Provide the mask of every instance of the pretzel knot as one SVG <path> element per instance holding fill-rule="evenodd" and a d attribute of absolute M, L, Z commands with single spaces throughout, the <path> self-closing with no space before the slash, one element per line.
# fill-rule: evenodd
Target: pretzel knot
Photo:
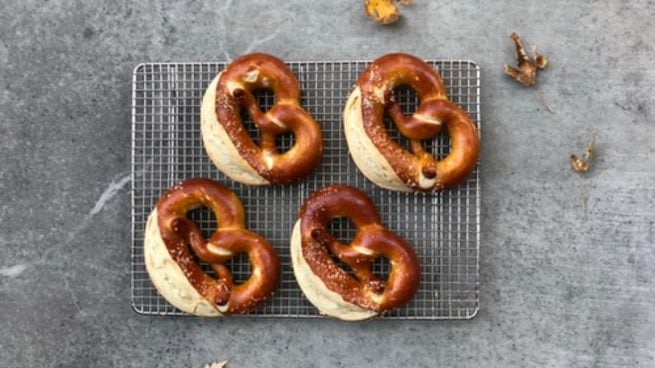
<path fill-rule="evenodd" d="M 297 79 L 282 61 L 272 56 L 264 54 L 249 54 L 235 60 L 212 81 L 203 98 L 201 117 L 201 127 L 203 139 L 208 155 L 219 169 L 234 180 L 250 185 L 284 184 L 296 181 L 307 175 L 318 165 L 322 152 L 322 135 L 318 125 L 309 113 L 300 106 L 300 91 Z M 267 111 L 263 113 L 252 92 L 262 89 L 272 90 L 276 103 Z M 257 145 L 249 135 L 241 118 L 241 112 L 245 112 L 260 130 L 260 145 Z M 291 148 L 285 152 L 279 152 L 276 142 L 276 137 L 290 131 L 294 136 L 295 142 Z"/>
<path fill-rule="evenodd" d="M 243 313 L 253 310 L 271 295 L 278 282 L 280 267 L 276 253 L 267 240 L 245 228 L 244 210 L 237 196 L 224 186 L 207 179 L 190 179 L 182 182 L 162 196 L 148 220 L 144 245 L 144 252 L 147 269 L 151 279 L 158 290 L 170 303 L 187 313 L 204 316 L 219 316 L 224 314 Z M 217 221 L 217 228 L 207 241 L 198 226 L 187 217 L 188 212 L 200 206 L 206 206 L 213 212 Z M 250 277 L 242 284 L 235 284 L 227 263 L 240 253 L 246 253 L 253 268 Z M 200 266 L 194 258 L 207 262 L 216 275 L 211 277 Z"/>
<path fill-rule="evenodd" d="M 428 64 L 413 56 L 405 54 L 388 54 L 374 61 L 361 75 L 346 105 L 344 113 L 345 132 L 349 148 L 354 161 L 365 176 L 381 187 L 399 191 L 433 191 L 445 189 L 464 181 L 476 166 L 479 150 L 479 137 L 474 123 L 466 113 L 448 99 L 442 79 Z M 444 125 L 447 129 L 452 145 L 449 155 L 439 160 L 422 147 L 422 141 L 434 139 Z M 414 89 L 420 102 L 416 112 L 408 116 L 404 115 L 395 97 L 394 88 L 404 86 Z M 400 133 L 410 141 L 410 150 L 404 149 L 390 137 L 384 126 L 385 112 L 389 115 Z"/>
<path fill-rule="evenodd" d="M 344 185 L 332 185 L 315 192 L 303 205 L 300 211 L 299 219 L 294 228 L 291 243 L 291 251 L 294 273 L 305 296 L 324 314 L 345 320 L 359 320 L 371 318 L 379 314 L 402 306 L 411 299 L 418 287 L 420 276 L 420 269 L 417 257 L 410 245 L 397 235 L 384 227 L 373 203 L 364 193 L 355 188 Z M 350 244 L 344 244 L 328 231 L 329 222 L 338 217 L 348 217 L 356 227 L 356 233 Z M 373 273 L 372 268 L 374 261 L 380 258 L 387 258 L 390 264 L 390 272 L 387 280 L 382 280 Z M 344 270 L 331 257 L 333 256 L 349 267 L 351 272 Z"/>

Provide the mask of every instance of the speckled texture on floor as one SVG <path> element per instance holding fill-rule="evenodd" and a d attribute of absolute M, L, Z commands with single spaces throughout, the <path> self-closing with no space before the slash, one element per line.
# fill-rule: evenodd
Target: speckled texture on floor
<path fill-rule="evenodd" d="M 3 1 L 0 14 L 0 347 L 0 367 L 127 367 L 199 367 L 212 360 L 231 359 L 230 367 L 396 367 L 580 367 L 655 367 L 655 72 L 654 68 L 655 6 L 654 1 L 533 1 L 518 3 L 483 1 L 421 1 L 403 10 L 406 16 L 398 25 L 382 29 L 366 19 L 360 1 L 260 1 L 215 2 Z M 481 310 L 476 320 L 455 322 L 384 322 L 348 324 L 325 320 L 280 320 L 164 318 L 138 316 L 129 307 L 130 224 L 129 189 L 131 72 L 137 62 L 224 60 L 252 50 L 266 51 L 287 59 L 372 58 L 391 51 L 406 51 L 428 58 L 470 58 L 481 64 L 483 91 Z M 501 65 L 514 59 L 508 36 L 513 30 L 521 33 L 528 44 L 536 43 L 550 59 L 552 67 L 540 76 L 540 90 L 557 113 L 546 112 L 535 93 L 502 76 Z M 594 131 L 597 135 L 597 160 L 583 182 L 589 205 L 585 215 L 580 207 L 579 178 L 569 169 L 568 154 L 584 149 Z"/>

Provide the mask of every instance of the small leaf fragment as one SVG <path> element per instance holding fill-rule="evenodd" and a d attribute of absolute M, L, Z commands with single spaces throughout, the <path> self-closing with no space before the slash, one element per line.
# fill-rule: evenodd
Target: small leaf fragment
<path fill-rule="evenodd" d="M 591 143 L 587 147 L 584 153 L 582 158 L 580 158 L 575 154 L 571 154 L 570 158 L 571 164 L 572 169 L 578 173 L 584 173 L 588 171 L 592 163 L 595 141 L 595 135 L 593 135 Z"/>

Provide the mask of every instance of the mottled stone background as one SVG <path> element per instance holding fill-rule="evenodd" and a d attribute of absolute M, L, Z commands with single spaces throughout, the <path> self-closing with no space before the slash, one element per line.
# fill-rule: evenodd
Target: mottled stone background
<path fill-rule="evenodd" d="M 398 25 L 382 29 L 366 19 L 360 1 L 174 1 L 18 1 L 0 0 L 0 367 L 199 367 L 212 360 L 231 359 L 230 367 L 581 367 L 655 367 L 655 67 L 655 3 L 651 1 L 417 1 Z M 482 67 L 483 102 L 481 289 L 481 311 L 475 320 L 454 322 L 384 322 L 347 324 L 324 320 L 280 320 L 164 318 L 138 316 L 129 308 L 130 214 L 129 187 L 131 74 L 135 64 L 146 61 L 216 61 L 229 59 L 251 50 L 266 51 L 287 59 L 372 58 L 391 51 L 406 51 L 428 58 L 471 58 Z M 551 67 L 540 77 L 540 89 L 557 113 L 548 113 L 533 90 L 522 88 L 502 75 L 501 65 L 514 59 L 508 36 L 514 30 L 550 57 Z M 578 177 L 569 169 L 568 154 L 584 149 L 594 131 L 597 135 L 597 160 L 584 182 L 589 207 L 585 215 L 581 209 Z"/>

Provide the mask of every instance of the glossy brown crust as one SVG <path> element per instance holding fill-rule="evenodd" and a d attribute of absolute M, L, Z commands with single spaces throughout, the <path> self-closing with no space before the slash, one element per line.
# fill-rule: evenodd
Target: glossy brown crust
<path fill-rule="evenodd" d="M 218 121 L 224 128 L 239 153 L 258 174 L 273 184 L 283 184 L 296 181 L 308 175 L 319 164 L 322 152 L 322 134 L 316 121 L 300 105 L 300 91 L 298 81 L 281 59 L 266 54 L 256 53 L 242 56 L 233 61 L 220 75 L 217 85 L 215 111 Z M 269 89 L 275 94 L 275 104 L 266 113 L 262 112 L 251 92 L 259 89 Z M 240 114 L 243 109 L 260 129 L 260 146 L 256 145 L 246 131 Z M 283 153 L 279 153 L 276 144 L 276 136 L 291 131 L 295 137 L 295 144 L 291 149 Z M 267 162 L 267 156 L 272 163 L 271 167 Z"/>
<path fill-rule="evenodd" d="M 374 61 L 361 75 L 356 85 L 361 91 L 362 100 L 361 104 L 364 129 L 372 142 L 389 163 L 399 178 L 412 190 L 431 191 L 446 189 L 464 181 L 475 167 L 479 153 L 479 137 L 474 123 L 464 111 L 448 100 L 444 84 L 440 76 L 425 62 L 411 55 L 397 53 L 383 56 Z M 421 141 L 431 139 L 438 135 L 441 128 L 441 124 L 427 124 L 425 118 L 433 119 L 445 125 L 451 138 L 452 148 L 449 154 L 440 161 L 422 148 Z M 404 116 L 396 100 L 392 89 L 399 86 L 407 86 L 415 91 L 420 101 L 416 112 L 410 116 Z M 401 133 L 411 141 L 411 152 L 403 148 L 389 136 L 384 126 L 384 116 L 386 110 Z M 435 184 L 428 188 L 421 188 L 417 179 L 421 174 L 428 179 L 436 178 Z"/>
<path fill-rule="evenodd" d="M 394 233 L 384 228 L 375 206 L 365 194 L 357 189 L 346 185 L 331 185 L 316 192 L 302 205 L 299 216 L 301 223 L 301 244 L 303 257 L 315 275 L 319 277 L 328 289 L 340 295 L 346 301 L 366 309 L 383 312 L 400 307 L 410 301 L 418 287 L 420 278 L 420 266 L 416 255 L 410 245 Z M 351 219 L 356 228 L 356 234 L 350 244 L 345 244 L 336 239 L 327 229 L 331 219 L 345 217 Z M 371 269 L 373 262 L 380 257 L 388 258 L 391 265 L 391 271 L 386 281 L 380 279 L 374 275 Z M 330 253 L 349 266 L 355 275 L 350 274 L 336 264 L 330 257 Z"/>
<path fill-rule="evenodd" d="M 222 314 L 244 313 L 254 309 L 270 296 L 277 285 L 280 272 L 279 260 L 272 246 L 262 237 L 245 229 L 243 207 L 235 194 L 220 184 L 211 180 L 195 178 L 184 181 L 171 189 L 161 197 L 157 204 L 158 222 L 161 236 L 172 258 L 182 270 L 190 283 L 207 301 L 218 307 L 228 306 Z M 205 206 L 212 210 L 217 220 L 217 229 L 208 241 L 204 238 L 199 228 L 187 216 L 188 212 L 200 206 Z M 235 285 L 226 263 L 239 253 L 247 253 L 252 266 L 252 273 L 250 278 L 240 285 Z M 191 249 L 197 258 L 209 264 L 216 273 L 216 278 L 205 273 L 194 259 Z M 220 248 L 221 252 L 217 255 L 216 248 Z"/>

